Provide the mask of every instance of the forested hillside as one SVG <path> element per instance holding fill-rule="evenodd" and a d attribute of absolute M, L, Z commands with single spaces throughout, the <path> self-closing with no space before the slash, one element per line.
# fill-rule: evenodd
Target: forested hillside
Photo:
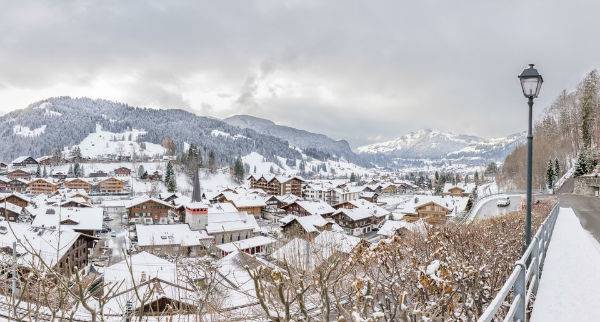
<path fill-rule="evenodd" d="M 198 116 L 184 110 L 170 109 L 154 109 L 133 107 L 125 104 L 100 99 L 57 97 L 37 102 L 24 109 L 14 111 L 0 117 L 0 158 L 5 162 L 21 155 L 42 156 L 78 144 L 91 133 L 95 132 L 99 124 L 103 130 L 118 133 L 133 129 L 142 130 L 146 132 L 139 140 L 159 144 L 169 137 L 175 145 L 175 153 L 182 152 L 185 143 L 194 143 L 199 147 L 201 156 L 205 158 L 209 152 L 213 151 L 219 164 L 232 164 L 237 157 L 246 155 L 254 151 L 259 153 L 269 159 L 273 159 L 277 156 L 299 160 L 301 156 L 298 151 L 289 147 L 288 142 L 272 136 L 260 134 L 251 129 L 241 129 L 214 118 Z"/>
<path fill-rule="evenodd" d="M 555 181 L 569 168 L 575 164 L 575 159 L 579 158 L 578 170 L 577 175 L 592 171 L 596 163 L 600 141 L 600 94 L 598 75 L 597 71 L 593 70 L 581 81 L 577 88 L 571 91 L 564 90 L 545 111 L 543 117 L 535 124 L 534 133 L 533 187 L 540 189 Z M 508 188 L 524 189 L 526 185 L 526 159 L 527 147 L 525 143 L 518 147 L 506 157 L 498 182 Z"/>

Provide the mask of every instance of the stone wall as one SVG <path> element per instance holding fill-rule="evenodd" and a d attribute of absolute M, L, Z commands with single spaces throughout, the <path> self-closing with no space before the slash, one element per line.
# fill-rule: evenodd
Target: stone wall
<path fill-rule="evenodd" d="M 585 176 L 576 177 L 574 180 L 574 194 L 584 195 L 591 196 L 596 196 L 596 192 L 600 190 L 600 177 L 597 175 L 583 175 Z"/>

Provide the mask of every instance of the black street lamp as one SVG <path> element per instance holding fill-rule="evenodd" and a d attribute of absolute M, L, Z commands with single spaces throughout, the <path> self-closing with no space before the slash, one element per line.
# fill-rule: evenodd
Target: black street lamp
<path fill-rule="evenodd" d="M 519 78 L 524 96 L 528 99 L 529 113 L 527 144 L 528 142 L 527 159 L 527 190 L 526 217 L 525 240 L 524 251 L 528 247 L 531 241 L 531 219 L 532 197 L 532 148 L 533 143 L 532 124 L 532 117 L 533 99 L 538 97 L 543 81 L 542 77 L 534 67 L 534 64 L 529 64 L 529 68 L 527 68 L 517 77 Z"/>

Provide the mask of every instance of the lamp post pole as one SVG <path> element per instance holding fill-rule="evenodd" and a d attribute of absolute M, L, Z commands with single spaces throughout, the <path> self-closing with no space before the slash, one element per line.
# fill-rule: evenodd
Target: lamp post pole
<path fill-rule="evenodd" d="M 533 108 L 533 102 L 534 98 L 538 97 L 543 81 L 542 77 L 534 67 L 534 64 L 529 64 L 529 68 L 526 68 L 518 77 L 520 81 L 523 93 L 528 100 L 528 120 L 527 151 L 527 171 L 526 214 L 526 218 L 524 242 L 523 251 L 525 251 L 531 242 L 532 191 L 532 174 L 533 152 L 532 112 Z"/>
<path fill-rule="evenodd" d="M 525 239 L 525 243 L 523 249 L 524 252 L 529 245 L 531 241 L 531 221 L 532 199 L 532 156 L 533 144 L 532 121 L 533 97 L 529 96 L 528 101 L 529 110 L 528 117 L 528 129 L 527 142 L 528 146 L 527 151 L 527 184 L 526 207 L 526 216 Z"/>

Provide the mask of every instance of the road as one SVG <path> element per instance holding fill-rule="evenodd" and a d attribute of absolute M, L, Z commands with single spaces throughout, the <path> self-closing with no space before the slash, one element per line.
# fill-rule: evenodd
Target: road
<path fill-rule="evenodd" d="M 509 206 L 505 207 L 497 207 L 497 201 L 507 197 L 504 195 L 498 195 L 498 197 L 491 199 L 482 204 L 473 218 L 482 219 L 494 217 L 505 214 L 509 212 L 516 211 L 520 204 L 522 196 L 518 195 L 513 195 L 509 196 L 511 202 Z"/>
<path fill-rule="evenodd" d="M 600 198 L 596 197 L 584 196 L 569 194 L 559 194 L 558 196 L 561 207 L 568 207 L 573 208 L 583 228 L 588 231 L 600 242 Z"/>

